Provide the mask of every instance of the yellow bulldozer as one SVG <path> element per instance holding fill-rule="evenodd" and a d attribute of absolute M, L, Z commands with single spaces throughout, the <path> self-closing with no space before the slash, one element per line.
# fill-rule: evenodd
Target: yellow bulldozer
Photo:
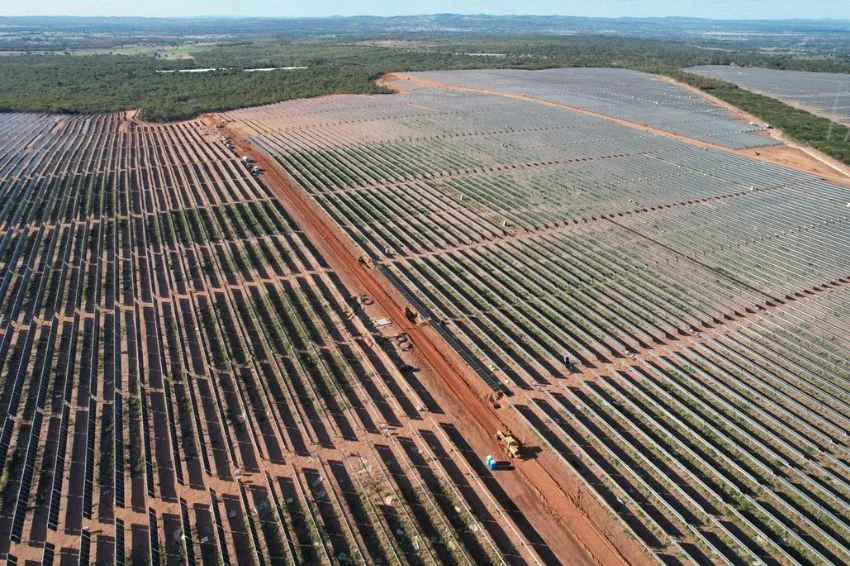
<path fill-rule="evenodd" d="M 503 447 L 511 459 L 517 458 L 521 458 L 521 453 L 522 447 L 520 442 L 512 435 L 510 431 L 504 432 L 500 430 L 496 432 L 496 439 Z"/>

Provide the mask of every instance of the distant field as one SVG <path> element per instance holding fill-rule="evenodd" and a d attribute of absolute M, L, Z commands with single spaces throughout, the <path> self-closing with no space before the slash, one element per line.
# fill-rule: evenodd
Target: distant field
<path fill-rule="evenodd" d="M 193 53 L 205 51 L 210 46 L 198 45 L 191 45 L 179 47 L 140 45 L 130 45 L 121 47 L 107 48 L 77 49 L 69 51 L 0 51 L 0 56 L 20 56 L 24 55 L 59 56 L 69 55 L 80 56 L 106 55 L 123 56 L 147 56 L 165 60 L 184 60 L 193 58 Z"/>
<path fill-rule="evenodd" d="M 832 117 L 841 122 L 850 125 L 850 74 L 834 73 L 822 73 L 715 65 L 692 67 L 684 70 L 694 73 L 726 81 L 759 93 L 774 97 L 793 106 L 799 106 L 820 114 Z"/>
<path fill-rule="evenodd" d="M 197 43 L 178 46 L 170 45 L 152 45 L 146 44 L 132 45 L 128 45 L 112 48 L 80 49 L 69 52 L 74 55 L 113 55 L 136 56 L 150 56 L 162 59 L 192 59 L 194 53 L 207 51 L 215 46 L 214 44 L 206 43 Z"/>

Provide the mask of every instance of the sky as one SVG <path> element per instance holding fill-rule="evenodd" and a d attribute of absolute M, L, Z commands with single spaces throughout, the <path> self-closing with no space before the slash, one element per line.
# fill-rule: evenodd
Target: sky
<path fill-rule="evenodd" d="M 0 0 L 0 16 L 43 15 L 182 17 L 199 16 L 252 16 L 291 17 L 345 15 L 395 15 L 449 13 L 474 14 L 527 14 L 608 17 L 632 16 L 637 17 L 684 16 L 724 19 L 760 19 L 825 18 L 850 19 L 850 0 L 525 0 L 323 0 L 270 2 L 266 0 L 52 0 Z"/>

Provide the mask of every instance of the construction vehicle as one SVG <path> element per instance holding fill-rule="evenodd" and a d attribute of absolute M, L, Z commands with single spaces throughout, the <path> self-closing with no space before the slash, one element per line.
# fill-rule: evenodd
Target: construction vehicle
<path fill-rule="evenodd" d="M 521 457 L 521 453 L 522 447 L 520 443 L 510 432 L 503 432 L 500 430 L 496 432 L 496 440 L 502 445 L 509 456 L 512 459 Z"/>
<path fill-rule="evenodd" d="M 414 323 L 416 323 L 418 318 L 418 313 L 413 309 L 409 306 L 405 306 L 405 315 L 408 320 Z"/>

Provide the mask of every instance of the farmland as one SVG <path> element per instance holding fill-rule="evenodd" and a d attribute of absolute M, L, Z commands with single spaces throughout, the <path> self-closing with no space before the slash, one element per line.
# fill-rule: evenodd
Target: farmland
<path fill-rule="evenodd" d="M 475 371 L 478 386 L 506 395 L 497 413 L 504 422 L 520 422 L 543 459 L 553 457 L 565 491 L 583 504 L 598 503 L 647 554 L 667 563 L 845 563 L 850 559 L 848 419 L 850 264 L 848 189 L 808 173 L 747 156 L 744 151 L 776 145 L 764 132 L 672 84 L 628 71 L 573 70 L 536 73 L 504 71 L 408 74 L 388 78 L 385 84 L 401 92 L 393 97 L 338 96 L 224 113 L 220 120 L 273 160 L 348 237 L 365 264 L 405 299 Z"/>

